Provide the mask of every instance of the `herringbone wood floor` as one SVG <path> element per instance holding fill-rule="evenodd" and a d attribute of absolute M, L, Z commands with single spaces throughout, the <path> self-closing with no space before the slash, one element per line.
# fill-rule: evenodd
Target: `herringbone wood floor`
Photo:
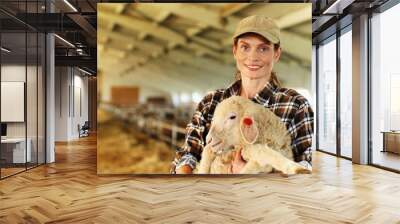
<path fill-rule="evenodd" d="M 260 176 L 212 177 L 172 177 L 164 176 L 152 177 L 114 176 L 100 177 L 96 175 L 96 137 L 89 137 L 80 141 L 57 145 L 55 164 L 43 166 L 4 180 L 0 181 L 0 223 L 173 223 L 374 223 L 400 223 L 400 175 L 366 166 L 353 165 L 348 161 L 317 152 L 314 155 L 314 171 L 312 175 L 301 175 L 285 178 L 276 174 Z"/>

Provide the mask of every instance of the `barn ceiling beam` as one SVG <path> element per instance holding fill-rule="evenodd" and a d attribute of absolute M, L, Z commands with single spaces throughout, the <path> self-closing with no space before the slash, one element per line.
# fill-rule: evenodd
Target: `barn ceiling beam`
<path fill-rule="evenodd" d="M 185 18 L 195 21 L 198 23 L 204 24 L 221 29 L 223 29 L 223 22 L 218 11 L 209 9 L 205 7 L 201 4 L 193 4 L 177 3 L 172 4 L 139 4 L 137 7 L 138 10 L 149 11 L 149 8 L 157 9 L 160 11 L 165 11 L 179 16 Z"/>
<path fill-rule="evenodd" d="M 156 25 L 150 21 L 142 20 L 135 18 L 130 16 L 117 14 L 113 12 L 111 12 L 104 10 L 99 10 L 101 17 L 107 20 L 114 21 L 114 22 L 123 26 L 127 28 L 133 29 L 139 31 L 144 30 L 148 33 L 156 37 L 160 38 L 169 42 L 175 42 L 182 45 L 186 43 L 187 41 L 185 37 L 176 32 L 162 26 Z"/>
<path fill-rule="evenodd" d="M 227 5 L 226 5 L 221 9 L 220 14 L 221 17 L 227 17 L 237 12 L 238 12 L 252 4 L 248 3 L 232 3 Z"/>
<path fill-rule="evenodd" d="M 100 26 L 98 28 L 98 38 L 108 37 L 109 38 L 116 41 L 120 41 L 121 43 L 125 43 L 128 45 L 132 45 L 136 47 L 141 49 L 150 51 L 152 53 L 156 53 L 160 54 L 164 51 L 164 47 L 158 44 L 148 41 L 141 41 L 133 36 L 129 36 L 122 34 L 119 32 L 107 30 L 107 28 L 104 28 Z"/>
<path fill-rule="evenodd" d="M 310 6 L 301 8 L 300 9 L 290 13 L 286 14 L 281 17 L 277 19 L 277 23 L 279 26 L 281 30 L 283 30 L 308 21 L 311 23 L 311 15 L 312 17 L 311 8 L 311 3 Z"/>
<path fill-rule="evenodd" d="M 196 52 L 195 54 L 201 56 L 208 55 L 224 62 L 230 62 L 227 60 L 227 56 L 219 52 L 204 46 L 195 42 L 188 42 L 186 37 L 167 28 L 159 25 L 155 25 L 148 21 L 140 20 L 124 15 L 118 15 L 114 13 L 105 11 L 100 9 L 100 16 L 104 19 L 111 20 L 127 28 L 133 29 L 137 31 L 145 30 L 152 35 L 158 38 L 168 41 L 168 49 L 172 49 L 178 46 L 188 47 Z"/>

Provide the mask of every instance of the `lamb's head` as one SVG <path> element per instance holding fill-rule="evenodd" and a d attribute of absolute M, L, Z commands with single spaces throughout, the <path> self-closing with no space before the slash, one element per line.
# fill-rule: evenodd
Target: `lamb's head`
<path fill-rule="evenodd" d="M 236 146 L 252 144 L 256 142 L 259 134 L 259 130 L 255 121 L 257 110 L 255 110 L 255 103 L 249 100 L 239 96 L 233 96 L 224 100 L 218 104 L 215 110 L 213 118 L 209 132 L 206 138 L 207 145 L 210 145 L 212 150 L 218 154 L 231 150 Z M 261 107 L 261 105 L 256 105 Z"/>

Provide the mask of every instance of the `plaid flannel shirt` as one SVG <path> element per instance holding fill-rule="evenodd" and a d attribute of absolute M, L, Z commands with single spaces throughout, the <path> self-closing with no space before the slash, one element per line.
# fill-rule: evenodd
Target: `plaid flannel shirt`
<path fill-rule="evenodd" d="M 311 150 L 313 130 L 313 111 L 310 104 L 304 97 L 294 90 L 285 88 L 280 88 L 268 82 L 262 90 L 251 99 L 254 102 L 260 104 L 269 109 L 282 119 L 280 120 L 285 123 L 286 127 L 292 138 L 292 147 L 295 161 L 300 163 L 311 170 L 312 155 Z M 186 127 L 187 132 L 184 146 L 176 151 L 176 155 L 172 163 L 170 172 L 175 174 L 175 170 L 184 165 L 189 165 L 193 170 L 199 160 L 200 162 L 202 150 L 205 145 L 205 141 L 215 109 L 218 103 L 231 96 L 240 94 L 241 84 L 241 80 L 238 80 L 226 89 L 219 89 L 205 96 L 198 105 L 190 123 Z"/>

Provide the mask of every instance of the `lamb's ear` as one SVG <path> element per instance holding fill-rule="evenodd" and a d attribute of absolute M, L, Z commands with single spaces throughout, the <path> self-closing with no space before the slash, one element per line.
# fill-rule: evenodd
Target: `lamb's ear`
<path fill-rule="evenodd" d="M 249 144 L 253 144 L 256 140 L 259 134 L 257 126 L 253 118 L 248 116 L 245 116 L 241 119 L 240 124 L 240 132 L 245 142 Z"/>

